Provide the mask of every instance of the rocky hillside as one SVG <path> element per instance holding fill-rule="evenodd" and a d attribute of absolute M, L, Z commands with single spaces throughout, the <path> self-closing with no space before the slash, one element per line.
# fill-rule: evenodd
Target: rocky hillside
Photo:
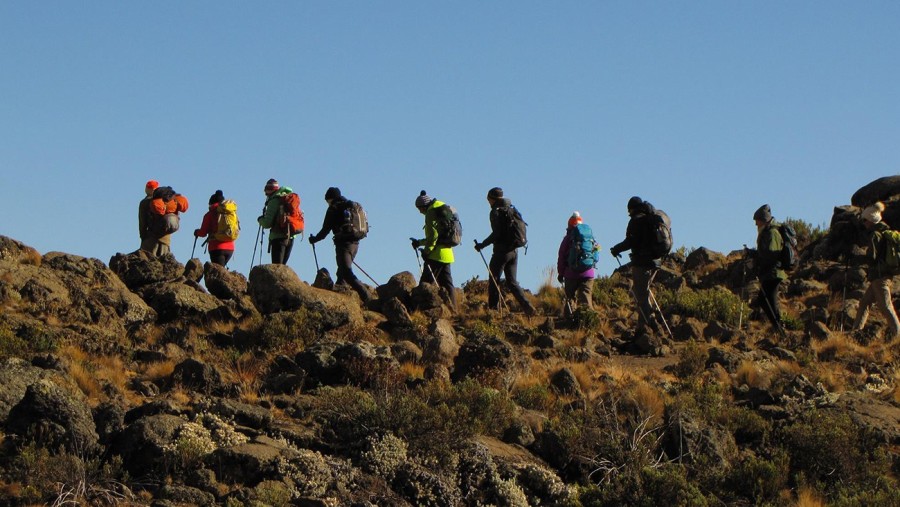
<path fill-rule="evenodd" d="M 461 288 L 459 314 L 451 315 L 436 289 L 416 286 L 414 274 L 401 272 L 373 291 L 378 296 L 364 309 L 354 291 L 332 286 L 326 275 L 309 286 L 287 266 L 265 265 L 252 269 L 249 278 L 193 259 L 185 267 L 171 257 L 151 258 L 141 252 L 114 255 L 108 263 L 57 252 L 42 254 L 10 238 L 0 237 L 0 386 L 0 503 L 7 505 L 425 505 L 429 506 L 782 505 L 900 505 L 897 475 L 900 470 L 900 341 L 883 343 L 878 316 L 863 333 L 847 334 L 866 280 L 855 239 L 857 208 L 838 208 L 829 236 L 798 223 L 804 259 L 786 288 L 786 336 L 775 334 L 746 304 L 755 291 L 739 251 L 725 255 L 701 248 L 674 254 L 658 277 L 655 293 L 673 333 L 669 336 L 634 338 L 627 280 L 621 273 L 596 280 L 596 312 L 578 311 L 573 319 L 558 318 L 564 304 L 558 289 L 548 285 L 532 296 L 543 317 L 524 317 L 511 297 L 503 314 L 486 311 L 486 282 L 472 279 Z"/>

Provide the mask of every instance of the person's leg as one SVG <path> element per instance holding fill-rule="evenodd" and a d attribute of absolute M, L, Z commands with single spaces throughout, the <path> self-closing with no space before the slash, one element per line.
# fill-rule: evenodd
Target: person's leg
<path fill-rule="evenodd" d="M 518 257 L 516 249 L 506 254 L 505 261 L 504 272 L 506 276 L 506 285 L 519 303 L 525 313 L 529 315 L 533 314 L 535 311 L 533 306 L 526 296 L 522 288 L 517 280 L 517 261 Z"/>
<path fill-rule="evenodd" d="M 427 283 L 438 284 L 436 270 L 440 269 L 440 263 L 427 258 L 423 260 L 424 265 L 422 274 L 420 278 L 420 285 Z"/>
<path fill-rule="evenodd" d="M 160 257 L 170 253 L 171 251 L 169 245 L 161 242 L 157 242 L 155 246 L 154 252 L 153 252 L 155 256 Z"/>
<path fill-rule="evenodd" d="M 232 256 L 234 251 L 228 250 L 215 250 L 209 252 L 210 260 L 213 264 L 217 264 L 225 267 Z"/>
<path fill-rule="evenodd" d="M 575 298 L 579 305 L 589 309 L 593 309 L 592 296 L 592 290 L 594 281 L 593 278 L 579 278 L 575 292 Z"/>
<path fill-rule="evenodd" d="M 853 327 L 853 330 L 860 330 L 864 328 L 868 318 L 871 305 L 875 302 L 876 295 L 877 291 L 875 282 L 871 281 L 860 301 L 857 309 L 856 316 Z"/>
<path fill-rule="evenodd" d="M 580 282 L 579 278 L 565 278 L 563 286 L 567 304 L 564 304 L 564 316 L 570 317 L 577 308 L 577 292 Z"/>
<path fill-rule="evenodd" d="M 343 243 L 335 245 L 337 269 L 337 283 L 345 283 L 353 288 L 358 294 L 363 302 L 367 302 L 370 298 L 368 291 L 352 270 L 353 262 L 358 251 L 358 243 Z"/>
<path fill-rule="evenodd" d="M 872 286 L 876 286 L 875 293 L 875 301 L 880 310 L 887 320 L 889 330 L 886 339 L 894 339 L 900 332 L 900 323 L 892 302 L 891 293 L 892 277 L 883 277 L 872 282 Z"/>
<path fill-rule="evenodd" d="M 284 245 L 283 264 L 287 264 L 291 254 L 292 249 L 294 242 L 294 238 L 286 238 L 284 241 Z"/>
<path fill-rule="evenodd" d="M 502 295 L 498 286 L 500 282 L 506 260 L 506 256 L 495 249 L 489 263 L 488 298 L 488 307 L 493 310 L 500 309 L 500 299 Z"/>
<path fill-rule="evenodd" d="M 776 279 L 774 280 L 761 281 L 760 297 L 760 303 L 763 309 L 773 326 L 780 329 L 781 327 L 781 320 L 780 305 L 778 299 L 778 289 L 781 281 Z"/>
<path fill-rule="evenodd" d="M 650 286 L 656 270 L 636 266 L 632 266 L 632 291 L 638 311 L 638 331 L 642 330 L 649 326 L 654 332 L 658 329 L 653 308 L 650 301 Z"/>
<path fill-rule="evenodd" d="M 285 245 L 282 239 L 276 239 L 274 240 L 270 240 L 269 245 L 269 250 L 271 254 L 271 260 L 272 264 L 285 264 L 284 253 Z"/>
<path fill-rule="evenodd" d="M 439 268 L 435 273 L 439 286 L 447 291 L 450 300 L 451 308 L 455 311 L 457 307 L 457 300 L 451 270 L 451 264 L 447 263 L 439 263 Z"/>

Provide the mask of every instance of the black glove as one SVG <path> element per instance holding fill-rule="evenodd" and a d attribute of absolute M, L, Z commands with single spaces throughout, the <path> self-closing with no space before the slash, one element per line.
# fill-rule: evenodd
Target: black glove
<path fill-rule="evenodd" d="M 564 279 L 565 279 L 563 274 L 558 274 L 557 279 L 560 284 L 564 283 Z"/>
<path fill-rule="evenodd" d="M 481 252 L 481 251 L 484 247 L 483 243 L 480 243 L 476 242 L 474 247 L 477 252 Z"/>
<path fill-rule="evenodd" d="M 317 237 L 318 236 L 313 235 L 309 237 L 309 242 L 312 246 L 313 245 L 321 240 Z"/>
<path fill-rule="evenodd" d="M 621 256 L 619 251 L 617 250 L 614 247 L 610 249 L 611 255 L 617 258 L 618 258 Z"/>
<path fill-rule="evenodd" d="M 420 245 L 420 241 L 414 238 L 410 238 L 412 246 L 414 249 L 418 249 L 418 248 Z"/>

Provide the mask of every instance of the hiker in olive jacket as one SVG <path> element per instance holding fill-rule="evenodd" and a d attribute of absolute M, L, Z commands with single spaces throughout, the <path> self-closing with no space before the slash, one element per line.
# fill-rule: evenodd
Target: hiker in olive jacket
<path fill-rule="evenodd" d="M 510 222 L 508 213 L 513 209 L 511 201 L 503 197 L 503 190 L 499 187 L 494 187 L 487 193 L 487 199 L 491 207 L 489 218 L 492 232 L 484 241 L 475 244 L 475 249 L 479 252 L 488 245 L 493 245 L 493 252 L 489 265 L 491 279 L 488 289 L 488 306 L 492 309 L 498 309 L 501 297 L 499 286 L 501 275 L 505 273 L 505 284 L 516 299 L 524 312 L 528 315 L 533 315 L 535 310 L 517 280 L 517 247 L 512 244 L 509 235 Z"/>
<path fill-rule="evenodd" d="M 286 264 L 290 256 L 296 234 L 291 234 L 277 226 L 275 222 L 278 215 L 282 197 L 293 192 L 290 187 L 283 187 L 274 179 L 268 179 L 264 191 L 267 197 L 262 214 L 258 219 L 259 225 L 264 229 L 270 229 L 269 240 L 269 249 L 273 264 Z"/>
<path fill-rule="evenodd" d="M 766 204 L 757 209 L 753 216 L 758 232 L 756 249 L 749 250 L 749 254 L 753 257 L 758 279 L 760 280 L 760 290 L 755 304 L 762 308 L 772 324 L 779 332 L 783 332 L 781 321 L 781 308 L 779 300 L 779 289 L 782 282 L 787 279 L 787 275 L 782 266 L 782 251 L 785 244 L 779 229 L 780 224 L 773 219 L 770 207 Z"/>
<path fill-rule="evenodd" d="M 419 283 L 435 283 L 448 292 L 451 305 L 455 311 L 457 304 L 451 271 L 451 264 L 455 261 L 452 247 L 445 245 L 438 244 L 438 214 L 436 210 L 446 203 L 428 196 L 423 189 L 415 201 L 415 206 L 425 217 L 425 239 L 412 239 L 413 248 L 421 248 L 421 253 L 425 266 Z"/>
<path fill-rule="evenodd" d="M 148 252 L 155 256 L 161 256 L 170 253 L 171 239 L 171 234 L 160 235 L 154 231 L 151 225 L 153 218 L 151 215 L 151 205 L 154 193 L 160 184 L 155 180 L 149 180 L 145 185 L 145 198 L 140 201 L 139 206 L 138 218 L 139 224 L 139 233 L 141 241 L 140 249 Z"/>
<path fill-rule="evenodd" d="M 357 292 L 364 303 L 372 299 L 367 289 L 354 273 L 352 267 L 359 248 L 359 240 L 343 231 L 347 223 L 344 213 L 351 201 L 342 195 L 338 187 L 329 187 L 325 194 L 325 200 L 328 205 L 321 230 L 316 234 L 309 237 L 309 242 L 313 245 L 326 237 L 330 231 L 333 235 L 335 249 L 337 270 L 336 275 L 336 284 L 348 284 Z"/>
<path fill-rule="evenodd" d="M 889 331 L 885 337 L 886 341 L 890 341 L 900 335 L 900 321 L 894 308 L 891 295 L 892 281 L 893 277 L 900 274 L 886 264 L 886 255 L 885 232 L 891 228 L 882 221 L 882 213 L 885 209 L 882 203 L 878 202 L 866 208 L 862 213 L 863 222 L 870 235 L 870 243 L 868 248 L 867 257 L 869 264 L 868 277 L 870 283 L 863 297 L 860 301 L 855 322 L 853 327 L 854 331 L 862 330 L 866 324 L 871 306 L 875 304 L 887 320 Z"/>
<path fill-rule="evenodd" d="M 630 218 L 626 231 L 626 236 L 624 240 L 611 248 L 611 252 L 614 257 L 619 258 L 622 252 L 630 250 L 630 263 L 632 278 L 632 292 L 638 311 L 638 324 L 636 334 L 644 333 L 648 328 L 655 332 L 659 332 L 660 328 L 651 300 L 651 284 L 661 264 L 661 260 L 653 250 L 656 227 L 653 222 L 655 209 L 649 202 L 643 201 L 640 197 L 634 196 L 627 202 L 627 208 Z"/>

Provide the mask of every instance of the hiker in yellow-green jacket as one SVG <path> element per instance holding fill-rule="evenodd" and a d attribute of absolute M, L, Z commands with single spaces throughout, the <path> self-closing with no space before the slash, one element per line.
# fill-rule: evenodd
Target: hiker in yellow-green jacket
<path fill-rule="evenodd" d="M 420 283 L 435 283 L 447 291 L 452 309 L 456 309 L 456 296 L 451 271 L 451 265 L 454 261 L 453 246 L 459 245 L 459 236 L 462 230 L 458 226 L 458 216 L 456 220 L 457 232 L 456 237 L 450 237 L 454 231 L 446 232 L 447 226 L 440 223 L 447 220 L 443 212 L 448 208 L 445 203 L 428 196 L 423 189 L 415 201 L 415 206 L 425 217 L 425 239 L 412 239 L 413 248 L 420 249 L 425 264 Z"/>

